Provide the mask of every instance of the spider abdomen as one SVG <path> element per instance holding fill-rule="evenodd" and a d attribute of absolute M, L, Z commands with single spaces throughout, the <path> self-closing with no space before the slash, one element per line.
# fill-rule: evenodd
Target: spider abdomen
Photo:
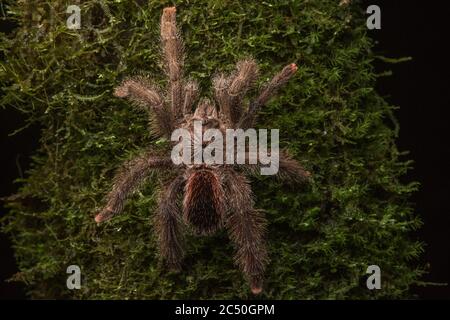
<path fill-rule="evenodd" d="M 187 178 L 185 189 L 185 195 L 183 203 L 183 218 L 186 223 L 191 226 L 196 234 L 208 235 L 214 232 L 222 226 L 224 211 L 224 202 L 223 204 L 224 194 L 220 176 L 214 170 L 203 168 L 201 169 L 193 169 Z"/>

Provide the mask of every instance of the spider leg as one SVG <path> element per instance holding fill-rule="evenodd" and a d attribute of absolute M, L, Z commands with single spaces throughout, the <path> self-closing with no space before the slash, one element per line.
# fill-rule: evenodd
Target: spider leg
<path fill-rule="evenodd" d="M 220 74 L 213 78 L 213 84 L 215 93 L 215 97 L 219 105 L 222 115 L 234 126 L 238 123 L 243 111 L 242 100 L 246 93 L 254 83 L 258 75 L 258 67 L 256 63 L 253 59 L 246 59 L 238 61 L 236 65 L 236 70 L 232 75 L 227 76 Z"/>
<path fill-rule="evenodd" d="M 298 161 L 294 159 L 285 152 L 280 152 L 279 165 L 279 170 L 277 176 L 281 180 L 295 182 L 297 183 L 306 181 L 311 178 L 311 173 L 304 168 Z"/>
<path fill-rule="evenodd" d="M 261 211 L 253 209 L 253 202 L 251 190 L 248 180 L 243 176 L 230 169 L 226 176 L 225 186 L 226 190 L 227 200 L 230 210 L 226 223 L 230 238 L 233 242 L 236 248 L 235 260 L 238 265 L 248 280 L 250 284 L 251 289 L 254 294 L 259 294 L 262 290 L 263 276 L 268 259 L 267 250 L 264 237 L 266 228 L 266 221 Z"/>
<path fill-rule="evenodd" d="M 141 76 L 137 76 L 126 79 L 122 82 L 120 86 L 116 87 L 114 91 L 114 95 L 121 98 L 127 98 L 138 106 L 149 112 L 149 113 L 156 118 L 152 122 L 154 131 L 160 135 L 170 136 L 173 130 L 173 121 L 171 112 L 167 111 L 164 105 L 164 101 L 161 96 L 159 88 L 151 83 L 149 79 Z"/>
<path fill-rule="evenodd" d="M 96 215 L 95 220 L 98 223 L 108 220 L 122 211 L 125 202 L 128 196 L 142 185 L 150 173 L 158 169 L 169 169 L 173 164 L 170 157 L 163 157 L 153 156 L 149 153 L 144 154 L 126 163 L 118 172 L 114 178 L 114 183 L 112 189 L 106 198 L 107 205 Z"/>
<path fill-rule="evenodd" d="M 293 158 L 285 151 L 279 151 L 279 166 L 277 174 L 275 175 L 279 180 L 291 182 L 295 183 L 299 183 L 307 181 L 311 177 L 311 173 L 304 168 L 297 160 Z M 252 176 L 259 176 L 261 173 L 261 169 L 263 165 L 259 162 L 259 160 L 257 164 L 249 164 L 250 153 L 247 151 L 245 164 L 239 165 L 243 170 L 245 174 Z"/>
<path fill-rule="evenodd" d="M 191 113 L 193 105 L 199 94 L 199 87 L 197 82 L 192 80 L 188 80 L 184 87 L 184 92 L 183 111 L 183 115 L 187 115 Z"/>
<path fill-rule="evenodd" d="M 176 21 L 176 7 L 168 7 L 163 9 L 163 13 L 161 19 L 161 42 L 164 60 L 165 68 L 169 81 L 170 86 L 169 90 L 170 96 L 172 113 L 175 118 L 179 118 L 182 112 L 184 95 L 183 97 L 182 69 L 184 61 L 184 53 L 182 40 L 177 30 Z"/>
<path fill-rule="evenodd" d="M 154 218 L 155 233 L 157 234 L 157 240 L 160 254 L 171 268 L 178 269 L 184 254 L 181 244 L 180 220 L 181 213 L 178 199 L 184 188 L 185 180 L 183 176 L 178 176 L 167 186 L 163 190 L 160 195 L 158 210 Z"/>
<path fill-rule="evenodd" d="M 244 129 L 248 128 L 252 126 L 256 115 L 259 110 L 263 106 L 277 93 L 278 89 L 282 86 L 294 75 L 298 68 L 293 62 L 292 64 L 286 66 L 278 73 L 274 76 L 271 80 L 262 90 L 257 98 L 250 104 L 248 109 L 241 118 L 239 122 L 239 127 Z"/>

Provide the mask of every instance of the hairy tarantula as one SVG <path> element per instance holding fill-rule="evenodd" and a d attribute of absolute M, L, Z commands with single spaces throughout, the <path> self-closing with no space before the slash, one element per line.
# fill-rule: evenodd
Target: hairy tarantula
<path fill-rule="evenodd" d="M 261 293 L 263 277 L 268 258 L 265 242 L 265 231 L 266 221 L 260 210 L 255 210 L 250 184 L 246 176 L 258 175 L 261 164 L 222 165 L 209 165 L 205 163 L 190 165 L 175 165 L 169 155 L 162 155 L 155 151 L 149 151 L 125 164 L 114 179 L 113 188 L 106 198 L 107 205 L 94 217 L 97 223 L 107 220 L 120 213 L 128 196 L 141 185 L 151 173 L 161 171 L 170 171 L 175 177 L 165 184 L 159 197 L 158 208 L 154 218 L 154 223 L 160 255 L 170 267 L 180 268 L 183 256 L 182 239 L 182 228 L 187 225 L 197 234 L 208 235 L 222 227 L 226 228 L 236 249 L 235 260 L 246 277 L 254 294 Z M 201 120 L 203 128 L 217 128 L 222 131 L 228 128 L 249 128 L 253 125 L 257 112 L 276 93 L 277 89 L 287 82 L 298 69 L 294 63 L 286 66 L 267 83 L 257 97 L 246 107 L 243 98 L 254 83 L 258 74 L 258 67 L 253 59 L 246 59 L 238 62 L 235 71 L 229 75 L 220 74 L 214 77 L 213 81 L 215 104 L 206 98 L 198 102 L 194 114 L 192 108 L 196 102 L 199 92 L 196 81 L 183 79 L 182 69 L 184 58 L 183 45 L 176 26 L 176 7 L 168 7 L 163 10 L 160 27 L 162 50 L 165 69 L 168 79 L 167 96 L 165 100 L 160 90 L 145 77 L 132 77 L 125 80 L 114 92 L 115 96 L 128 99 L 149 112 L 153 129 L 161 136 L 170 137 L 175 128 L 187 128 L 191 133 L 193 120 Z M 292 182 L 299 182 L 308 178 L 310 174 L 300 164 L 285 153 L 280 152 L 278 178 Z"/>

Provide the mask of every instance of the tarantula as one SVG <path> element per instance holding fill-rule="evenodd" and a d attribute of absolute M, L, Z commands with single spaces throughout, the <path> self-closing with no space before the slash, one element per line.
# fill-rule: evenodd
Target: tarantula
<path fill-rule="evenodd" d="M 151 150 L 125 164 L 115 177 L 113 187 L 106 199 L 106 206 L 94 217 L 97 223 L 107 220 L 120 213 L 128 196 L 140 186 L 152 172 L 170 171 L 174 177 L 164 185 L 160 193 L 157 212 L 154 217 L 154 224 L 160 254 L 170 268 L 180 269 L 183 256 L 182 240 L 183 228 L 188 225 L 195 234 L 208 235 L 222 227 L 226 228 L 236 249 L 235 260 L 249 282 L 252 293 L 257 294 L 262 291 L 263 276 L 268 259 L 265 241 L 266 220 L 260 211 L 255 209 L 250 184 L 246 176 L 258 175 L 261 164 L 221 165 L 209 165 L 205 163 L 190 165 L 175 165 L 169 156 Z M 213 78 L 214 96 L 217 107 L 211 100 L 203 99 L 198 102 L 194 114 L 192 110 L 200 92 L 196 81 L 184 79 L 182 69 L 184 60 L 183 45 L 176 26 L 176 10 L 174 6 L 163 9 L 160 28 L 163 60 L 168 80 L 168 85 L 165 100 L 160 89 L 147 78 L 140 76 L 126 79 L 114 91 L 115 96 L 128 99 L 138 106 L 148 111 L 153 128 L 159 136 L 170 137 L 175 128 L 188 128 L 191 132 L 193 120 L 201 120 L 203 128 L 217 128 L 222 131 L 228 128 L 249 128 L 254 124 L 257 112 L 297 70 L 296 64 L 289 64 L 273 77 L 248 106 L 244 102 L 244 96 L 254 83 L 258 74 L 258 68 L 253 58 L 239 61 L 234 72 L 229 75 L 219 74 Z M 280 152 L 278 178 L 298 183 L 306 179 L 311 175 L 298 162 L 288 156 L 286 152 Z"/>

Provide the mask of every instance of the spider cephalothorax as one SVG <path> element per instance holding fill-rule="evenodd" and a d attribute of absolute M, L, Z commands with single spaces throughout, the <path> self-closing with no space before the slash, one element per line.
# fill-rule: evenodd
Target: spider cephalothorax
<path fill-rule="evenodd" d="M 235 260 L 249 281 L 253 293 L 261 293 L 264 270 L 268 260 L 264 238 L 266 222 L 260 210 L 254 209 L 251 188 L 246 176 L 259 175 L 261 164 L 215 164 L 199 163 L 190 165 L 184 164 L 175 164 L 170 157 L 170 149 L 166 155 L 150 150 L 125 164 L 115 177 L 112 191 L 108 194 L 105 207 L 96 215 L 95 220 L 99 223 L 108 219 L 121 212 L 127 197 L 142 184 L 151 173 L 169 172 L 170 180 L 165 183 L 160 194 L 157 212 L 154 217 L 154 223 L 160 254 L 170 267 L 179 268 L 183 257 L 181 226 L 186 224 L 195 234 L 209 235 L 223 226 L 227 229 L 230 237 L 236 248 Z M 258 73 L 257 65 L 253 59 L 245 59 L 237 63 L 235 72 L 229 75 L 219 74 L 213 78 L 214 102 L 202 98 L 198 103 L 198 84 L 194 81 L 184 79 L 182 71 L 184 57 L 182 42 L 177 31 L 175 18 L 176 8 L 164 8 L 161 23 L 161 37 L 163 58 L 168 81 L 168 86 L 164 98 L 161 90 L 145 77 L 133 77 L 123 81 L 121 85 L 114 90 L 116 96 L 128 99 L 149 112 L 154 131 L 159 135 L 170 138 L 175 129 L 184 128 L 193 134 L 193 122 L 201 121 L 202 129 L 217 129 L 222 132 L 228 128 L 250 128 L 254 123 L 257 112 L 295 72 L 297 68 L 295 64 L 291 64 L 282 69 L 260 92 L 258 96 L 246 107 L 243 97 L 256 80 Z M 297 161 L 280 152 L 278 178 L 292 182 L 301 182 L 310 176 Z M 196 103 L 195 112 L 191 112 Z"/>

